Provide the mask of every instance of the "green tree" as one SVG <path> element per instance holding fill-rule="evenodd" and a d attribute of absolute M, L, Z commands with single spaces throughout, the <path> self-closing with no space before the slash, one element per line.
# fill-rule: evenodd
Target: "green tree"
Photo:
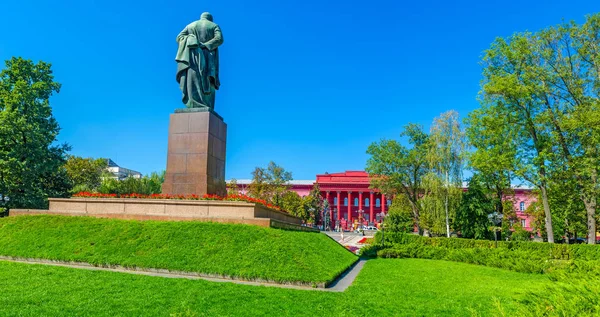
<path fill-rule="evenodd" d="M 133 194 L 141 194 L 148 195 L 161 193 L 163 182 L 164 184 L 165 173 L 164 171 L 160 173 L 153 172 L 149 175 L 146 175 L 140 178 L 136 178 L 130 177 L 123 180 L 119 180 L 109 177 L 104 177 L 98 189 L 98 192 L 106 194 L 116 194 L 120 195 Z"/>
<path fill-rule="evenodd" d="M 503 206 L 503 202 L 506 196 L 512 193 L 511 185 L 512 173 L 515 163 L 517 149 L 514 140 L 516 140 L 515 131 L 503 122 L 504 118 L 498 116 L 490 115 L 491 110 L 484 108 L 472 111 L 465 120 L 467 126 L 466 130 L 466 134 L 470 144 L 474 149 L 469 155 L 468 159 L 470 167 L 478 177 L 478 183 L 480 183 L 492 200 L 495 207 L 495 211 L 500 215 L 504 213 Z"/>
<path fill-rule="evenodd" d="M 419 203 L 421 226 L 425 235 L 441 236 L 446 234 L 444 201 L 445 193 L 444 182 L 442 178 L 430 169 L 422 178 Z"/>
<path fill-rule="evenodd" d="M 60 145 L 56 144 L 59 131 L 59 125 L 53 116 L 49 101 L 50 97 L 60 91 L 60 84 L 54 81 L 54 76 L 49 63 L 42 62 L 34 63 L 30 60 L 14 57 L 5 63 L 5 67 L 0 73 L 0 192 L 8 194 L 12 199 L 10 205 L 19 208 L 47 208 L 47 197 L 66 197 L 71 187 L 64 167 L 67 152 L 70 148 L 65 144 Z"/>
<path fill-rule="evenodd" d="M 323 199 L 320 193 L 320 189 L 318 183 L 315 183 L 308 196 L 305 197 L 306 203 L 307 208 L 311 218 L 311 221 L 315 224 L 321 223 L 321 214 L 323 210 Z"/>
<path fill-rule="evenodd" d="M 388 211 L 388 215 L 385 220 L 386 231 L 393 232 L 413 233 L 415 225 L 411 205 L 406 195 L 398 195 L 394 200 Z"/>
<path fill-rule="evenodd" d="M 239 195 L 240 193 L 239 186 L 238 188 L 237 180 L 234 178 L 233 178 L 226 184 L 227 190 L 227 194 L 230 195 Z"/>
<path fill-rule="evenodd" d="M 457 230 L 459 230 L 464 238 L 477 239 L 488 239 L 491 235 L 490 228 L 492 225 L 489 220 L 488 215 L 492 214 L 495 210 L 494 202 L 490 198 L 480 180 L 480 175 L 473 175 L 468 184 L 468 189 L 463 198 L 456 213 L 455 225 Z"/>
<path fill-rule="evenodd" d="M 107 168 L 107 163 L 106 159 L 102 159 L 84 158 L 76 156 L 69 156 L 65 165 L 66 172 L 73 185 L 72 193 L 75 193 L 83 191 L 96 191 L 102 181 L 103 171 Z"/>
<path fill-rule="evenodd" d="M 507 40 L 501 38 L 497 39 L 485 53 L 483 62 L 484 70 L 484 77 L 482 107 L 479 112 L 483 117 L 478 123 L 483 125 L 478 130 L 498 129 L 490 126 L 492 117 L 503 119 L 501 124 L 514 131 L 510 136 L 514 138 L 510 141 L 515 147 L 515 157 L 512 161 L 514 174 L 527 182 L 536 186 L 541 192 L 542 203 L 545 213 L 545 224 L 548 235 L 548 242 L 554 243 L 551 212 L 548 200 L 548 180 L 550 171 L 548 164 L 553 155 L 551 132 L 545 124 L 545 105 L 535 96 L 535 85 L 537 80 L 537 74 L 531 71 L 534 65 L 531 56 L 533 38 L 530 33 L 514 35 Z"/>
<path fill-rule="evenodd" d="M 461 125 L 458 113 L 455 111 L 448 111 L 435 118 L 431 128 L 429 140 L 431 144 L 427 156 L 433 175 L 442 180 L 441 188 L 435 190 L 439 193 L 438 197 L 442 200 L 444 213 L 446 232 L 447 237 L 450 237 L 450 219 L 455 215 L 462 193 L 463 170 L 465 166 L 466 148 L 466 135 Z M 439 182 L 433 182 L 433 184 L 439 184 Z"/>
<path fill-rule="evenodd" d="M 282 204 L 281 208 L 292 215 L 301 218 L 305 222 L 310 222 L 311 216 L 308 211 L 308 209 L 302 197 L 299 196 L 299 194 L 293 191 L 288 191 L 283 194 L 282 199 Z"/>
<path fill-rule="evenodd" d="M 534 62 L 533 72 L 537 75 L 534 88 L 535 95 L 545 107 L 545 116 L 546 124 L 552 132 L 552 140 L 560 171 L 569 175 L 576 183 L 577 192 L 587 213 L 588 243 L 595 244 L 596 238 L 596 217 L 597 199 L 600 194 L 600 183 L 598 177 L 600 169 L 600 103 L 599 95 L 600 79 L 600 39 L 597 35 L 600 31 L 600 13 L 588 17 L 583 26 L 572 22 L 549 28 L 536 33 L 536 40 L 532 45 L 533 49 L 532 58 Z"/>
<path fill-rule="evenodd" d="M 292 173 L 286 170 L 282 167 L 271 161 L 267 167 L 267 168 L 256 167 L 252 174 L 253 178 L 251 183 L 249 186 L 249 192 L 250 196 L 261 199 L 263 199 L 276 206 L 282 207 L 282 196 L 289 190 L 289 183 L 292 179 Z"/>
<path fill-rule="evenodd" d="M 428 148 L 429 144 L 428 140 L 429 136 L 424 132 L 422 126 L 413 123 L 406 125 L 401 135 L 407 137 L 410 147 L 403 146 L 398 142 L 394 140 L 381 140 L 370 145 L 367 152 L 370 156 L 367 162 L 366 171 L 371 175 L 371 188 L 377 188 L 389 197 L 395 194 L 406 196 L 410 204 L 416 228 L 421 234 L 420 209 L 420 204 L 422 184 L 423 177 L 428 173 L 427 158 Z"/>
<path fill-rule="evenodd" d="M 539 188 L 546 223 L 549 242 L 553 242 L 552 216 L 548 188 L 554 173 L 567 174 L 576 182 L 576 191 L 585 208 L 587 216 L 588 243 L 595 244 L 597 199 L 600 194 L 600 182 L 598 175 L 600 168 L 600 109 L 599 91 L 600 83 L 600 13 L 588 17 L 583 26 L 571 22 L 548 28 L 535 33 L 518 33 L 507 39 L 497 39 L 484 57 L 484 93 L 486 102 L 495 105 L 496 115 L 504 120 L 505 124 L 516 132 L 517 158 L 514 170 L 516 175 Z M 573 186 L 566 184 L 566 188 Z"/>

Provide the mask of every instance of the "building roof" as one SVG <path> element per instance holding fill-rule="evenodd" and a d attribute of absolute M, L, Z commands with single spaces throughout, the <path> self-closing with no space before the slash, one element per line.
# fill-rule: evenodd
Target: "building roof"
<path fill-rule="evenodd" d="M 288 185 L 297 185 L 299 186 L 304 185 L 310 185 L 310 186 L 314 185 L 315 181 L 313 180 L 292 180 L 288 182 Z M 250 179 L 237 179 L 236 182 L 239 185 L 248 185 L 252 183 L 252 180 Z M 228 183 L 232 180 L 228 180 L 226 182 Z"/>
<path fill-rule="evenodd" d="M 111 159 L 109 159 L 111 158 L 107 159 L 107 167 L 119 167 L 119 165 Z"/>

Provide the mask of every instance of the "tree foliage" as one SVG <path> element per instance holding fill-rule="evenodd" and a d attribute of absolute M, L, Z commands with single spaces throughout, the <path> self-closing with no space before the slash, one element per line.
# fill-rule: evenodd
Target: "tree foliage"
<path fill-rule="evenodd" d="M 238 186 L 237 179 L 233 178 L 226 184 L 227 190 L 227 194 L 230 195 L 239 195 L 240 193 L 239 187 Z"/>
<path fill-rule="evenodd" d="M 424 201 L 429 207 L 432 223 L 431 230 L 440 233 L 445 232 L 448 238 L 451 233 L 451 221 L 455 216 L 462 194 L 463 170 L 465 166 L 466 150 L 466 137 L 460 121 L 457 111 L 448 111 L 435 118 L 431 128 L 427 158 L 429 166 L 429 172 L 424 183 Z"/>
<path fill-rule="evenodd" d="M 413 123 L 406 125 L 401 135 L 407 137 L 409 146 L 407 147 L 394 140 L 388 140 L 384 139 L 369 146 L 367 152 L 370 156 L 367 162 L 366 170 L 370 175 L 372 188 L 377 188 L 389 197 L 395 194 L 406 196 L 411 207 L 413 217 L 417 230 L 421 233 L 421 223 L 420 214 L 421 208 L 420 203 L 423 177 L 428 173 L 427 156 L 429 143 L 428 141 L 429 137 L 423 130 L 422 126 Z"/>
<path fill-rule="evenodd" d="M 489 239 L 491 235 L 490 228 L 492 225 L 488 217 L 491 214 L 496 210 L 493 202 L 484 188 L 479 175 L 475 174 L 470 180 L 468 184 L 468 191 L 464 193 L 463 198 L 456 213 L 455 225 L 464 238 L 479 239 Z"/>
<path fill-rule="evenodd" d="M 292 173 L 286 170 L 282 167 L 271 161 L 266 168 L 256 167 L 252 174 L 252 182 L 249 186 L 249 195 L 255 198 L 263 199 L 272 204 L 279 207 L 282 207 L 282 198 L 289 188 L 289 183 L 292 179 Z"/>
<path fill-rule="evenodd" d="M 149 175 L 146 175 L 140 178 L 136 178 L 130 177 L 123 180 L 119 180 L 105 175 L 97 191 L 104 194 L 115 194 L 122 195 L 134 193 L 148 195 L 161 193 L 163 183 L 165 176 L 165 171 L 158 173 L 154 172 Z"/>
<path fill-rule="evenodd" d="M 585 23 L 581 25 L 571 22 L 547 28 L 535 33 L 517 33 L 510 37 L 497 39 L 486 52 L 483 62 L 484 70 L 484 81 L 482 93 L 482 108 L 472 115 L 473 129 L 482 136 L 489 137 L 497 147 L 508 150 L 494 157 L 499 165 L 539 190 L 548 239 L 551 243 L 555 237 L 553 222 L 556 217 L 551 202 L 567 190 L 574 191 L 586 210 L 588 243 L 595 243 L 597 198 L 600 194 L 600 181 L 597 176 L 600 169 L 600 72 L 600 13 L 588 17 Z M 561 212 L 559 228 L 563 226 L 572 214 Z M 563 183 L 562 189 L 554 179 L 570 180 Z M 478 147 L 476 151 L 489 152 L 485 147 Z M 471 133 L 477 143 L 478 137 Z"/>
<path fill-rule="evenodd" d="M 69 156 L 66 162 L 65 167 L 67 174 L 73 185 L 72 193 L 75 193 L 83 191 L 93 191 L 97 190 L 101 183 L 103 173 L 107 166 L 107 159 L 102 159 L 84 158 L 76 156 Z"/>
<path fill-rule="evenodd" d="M 282 197 L 282 203 L 281 208 L 292 215 L 301 218 L 305 222 L 310 222 L 311 216 L 308 210 L 305 199 L 298 194 L 297 192 L 293 191 L 286 191 Z"/>
<path fill-rule="evenodd" d="M 22 208 L 46 208 L 48 197 L 64 197 L 68 195 L 71 185 L 64 166 L 69 145 L 64 144 L 56 144 L 60 128 L 52 113 L 49 100 L 52 95 L 59 92 L 61 85 L 54 81 L 54 76 L 50 64 L 41 61 L 37 63 L 21 58 L 14 57 L 5 63 L 5 67 L 0 73 L 0 191 L 11 196 L 11 206 Z"/>
<path fill-rule="evenodd" d="M 315 224 L 321 223 L 321 215 L 323 211 L 323 203 L 324 199 L 322 197 L 320 193 L 320 189 L 318 183 L 315 183 L 308 196 L 305 197 L 306 201 L 306 205 L 311 218 L 311 221 Z"/>
<path fill-rule="evenodd" d="M 411 205 L 406 195 L 398 195 L 394 200 L 388 211 L 388 215 L 385 219 L 386 230 L 388 230 L 391 232 L 398 232 L 413 233 L 415 224 L 413 217 Z"/>

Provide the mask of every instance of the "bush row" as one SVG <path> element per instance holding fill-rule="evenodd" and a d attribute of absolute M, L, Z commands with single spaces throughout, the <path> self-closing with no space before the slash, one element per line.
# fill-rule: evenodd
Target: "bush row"
<path fill-rule="evenodd" d="M 498 241 L 498 249 L 514 252 L 525 252 L 530 258 L 533 256 L 549 260 L 600 260 L 600 246 L 580 244 L 573 245 L 518 241 Z M 452 238 L 430 238 L 404 233 L 385 233 L 385 243 L 393 245 L 419 245 L 443 248 L 452 250 L 465 249 L 495 249 L 495 241 Z M 376 237 L 377 244 L 382 244 L 382 236 L 378 233 Z"/>

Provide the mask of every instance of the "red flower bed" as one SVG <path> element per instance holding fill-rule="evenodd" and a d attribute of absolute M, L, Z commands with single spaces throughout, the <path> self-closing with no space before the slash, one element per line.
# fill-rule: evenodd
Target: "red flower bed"
<path fill-rule="evenodd" d="M 92 198 L 117 198 L 117 195 L 115 194 L 107 194 L 95 193 L 85 192 L 81 192 L 74 195 L 73 196 L 73 197 Z"/>
<path fill-rule="evenodd" d="M 233 201 L 240 201 L 264 205 L 269 208 L 282 211 L 279 207 L 268 203 L 264 200 L 258 199 L 244 195 L 228 195 L 225 197 L 217 196 L 219 195 L 206 194 L 201 197 L 197 195 L 179 195 L 157 194 L 148 195 L 135 193 L 119 195 L 115 194 L 106 194 L 83 192 L 79 192 L 71 197 L 86 198 L 116 198 L 139 199 L 165 199 L 188 200 L 210 200 Z"/>

